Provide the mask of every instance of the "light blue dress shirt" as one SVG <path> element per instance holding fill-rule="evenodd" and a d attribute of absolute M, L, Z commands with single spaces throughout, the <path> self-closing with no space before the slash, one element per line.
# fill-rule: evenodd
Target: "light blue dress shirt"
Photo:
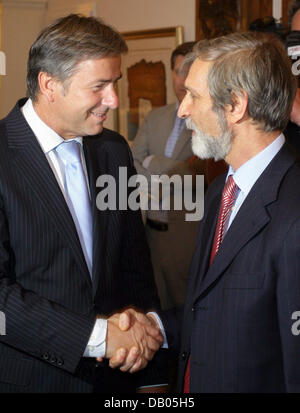
<path fill-rule="evenodd" d="M 245 163 L 239 168 L 236 171 L 230 166 L 227 174 L 226 181 L 231 174 L 234 180 L 237 185 L 239 189 L 237 195 L 231 214 L 229 218 L 227 227 L 225 231 L 227 231 L 232 223 L 238 212 L 243 203 L 247 197 L 252 188 L 258 179 L 269 164 L 281 149 L 285 142 L 285 138 L 283 134 L 280 134 L 275 140 L 262 151 L 260 152 Z"/>

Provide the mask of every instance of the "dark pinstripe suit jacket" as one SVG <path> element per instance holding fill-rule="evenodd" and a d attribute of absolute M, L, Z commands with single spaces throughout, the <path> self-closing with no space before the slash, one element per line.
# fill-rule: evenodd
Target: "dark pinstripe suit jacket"
<path fill-rule="evenodd" d="M 147 374 L 130 375 L 111 370 L 105 364 L 95 368 L 95 360 L 81 359 L 95 321 L 96 314 L 108 314 L 128 305 L 134 305 L 144 309 L 157 308 L 159 304 L 152 274 L 152 270 L 142 222 L 139 212 L 123 211 L 97 211 L 95 200 L 97 194 L 96 179 L 100 174 L 110 174 L 118 180 L 119 166 L 128 167 L 128 177 L 135 173 L 130 152 L 124 139 L 116 133 L 105 129 L 100 136 L 84 138 L 84 148 L 88 170 L 93 208 L 94 246 L 93 281 L 91 280 L 73 221 L 53 173 L 38 143 L 20 111 L 20 107 L 26 101 L 20 101 L 8 116 L 0 123 L 0 309 L 6 315 L 6 336 L 0 336 L 0 392 L 71 392 L 91 392 L 95 384 L 101 391 L 112 391 L 133 390 L 137 379 L 143 380 Z M 148 369 L 150 380 L 156 380 L 156 370 L 153 366 Z"/>
<path fill-rule="evenodd" d="M 163 315 L 163 321 L 166 328 L 170 347 L 179 349 L 180 334 L 178 326 L 180 317 L 182 321 L 179 368 L 179 389 L 182 389 L 185 368 L 189 354 L 191 354 L 191 392 L 300 392 L 300 337 L 292 334 L 292 325 L 296 322 L 292 318 L 293 313 L 300 310 L 300 169 L 293 156 L 285 145 L 256 182 L 229 229 L 210 268 L 209 260 L 224 181 L 224 176 L 217 178 L 208 191 L 205 204 L 205 214 L 200 227 L 197 245 L 192 262 L 188 290 L 184 312 L 173 312 Z"/>

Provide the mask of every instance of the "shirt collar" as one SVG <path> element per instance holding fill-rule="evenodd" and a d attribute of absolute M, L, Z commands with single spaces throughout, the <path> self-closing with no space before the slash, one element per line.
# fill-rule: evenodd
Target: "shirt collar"
<path fill-rule="evenodd" d="M 280 134 L 274 141 L 263 150 L 249 160 L 245 163 L 236 171 L 230 166 L 228 172 L 227 176 L 226 181 L 230 175 L 233 175 L 234 180 L 237 185 L 242 192 L 246 195 L 248 194 L 255 183 L 260 176 L 272 160 L 277 154 L 280 150 L 285 142 L 285 138 L 283 134 Z"/>
<path fill-rule="evenodd" d="M 46 154 L 53 150 L 60 144 L 65 141 L 65 140 L 46 124 L 41 119 L 37 114 L 34 109 L 33 104 L 31 99 L 28 99 L 25 104 L 21 109 L 22 112 L 26 120 L 36 137 L 44 153 Z M 73 138 L 78 141 L 82 146 L 82 137 Z"/>

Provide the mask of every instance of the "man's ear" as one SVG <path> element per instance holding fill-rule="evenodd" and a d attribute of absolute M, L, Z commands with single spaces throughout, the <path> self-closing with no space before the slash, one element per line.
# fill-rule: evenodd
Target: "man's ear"
<path fill-rule="evenodd" d="M 40 72 L 38 76 L 38 78 L 40 94 L 44 96 L 49 102 L 53 102 L 58 85 L 58 81 L 51 75 L 45 72 Z"/>
<path fill-rule="evenodd" d="M 242 91 L 240 92 L 242 93 L 238 94 L 232 93 L 232 104 L 229 104 L 225 106 L 225 115 L 226 113 L 227 122 L 232 125 L 236 124 L 243 120 L 247 116 L 248 100 L 248 96 L 246 92 Z"/>

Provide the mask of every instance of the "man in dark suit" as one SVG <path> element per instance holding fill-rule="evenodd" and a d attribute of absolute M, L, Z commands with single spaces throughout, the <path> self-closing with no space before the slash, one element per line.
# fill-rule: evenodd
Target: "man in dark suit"
<path fill-rule="evenodd" d="M 97 177 L 109 174 L 119 185 L 119 167 L 127 169 L 128 179 L 135 173 L 132 157 L 126 141 L 119 134 L 102 128 L 108 110 L 119 105 L 114 86 L 120 76 L 121 54 L 128 50 L 124 40 L 115 30 L 94 18 L 71 15 L 57 21 L 42 31 L 30 49 L 27 82 L 29 99 L 21 99 L 7 117 L 0 122 L 0 137 L 1 141 L 0 164 L 0 309 L 6 320 L 6 335 L 0 335 L 0 392 L 53 392 L 132 391 L 141 386 L 164 383 L 165 377 L 158 356 L 144 371 L 135 375 L 111 369 L 107 361 L 97 362 L 96 358 L 113 358 L 121 342 L 125 350 L 122 370 L 134 372 L 130 358 L 139 356 L 137 367 L 145 367 L 162 343 L 161 335 L 157 327 L 141 314 L 133 310 L 134 326 L 127 332 L 120 331 L 118 309 L 133 306 L 147 310 L 159 308 L 159 302 L 153 278 L 149 252 L 146 244 L 142 220 L 139 211 L 106 209 L 98 198 Z"/>
<path fill-rule="evenodd" d="M 300 322 L 300 168 L 282 133 L 288 121 L 296 89 L 289 60 L 280 41 L 271 35 L 254 33 L 237 34 L 198 43 L 194 50 L 193 63 L 185 83 L 187 93 L 179 109 L 179 115 L 187 119 L 188 126 L 193 129 L 192 144 L 194 153 L 202 158 L 225 159 L 229 166 L 228 174 L 218 177 L 208 189 L 205 200 L 205 212 L 199 231 L 197 245 L 192 262 L 184 311 L 172 311 L 161 314 L 170 350 L 179 351 L 178 391 L 192 392 L 300 392 Z"/>

